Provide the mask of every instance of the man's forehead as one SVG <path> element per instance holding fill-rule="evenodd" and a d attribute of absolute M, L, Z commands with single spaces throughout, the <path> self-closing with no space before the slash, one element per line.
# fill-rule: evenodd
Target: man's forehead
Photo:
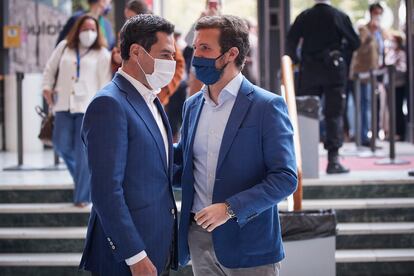
<path fill-rule="evenodd" d="M 174 39 L 173 34 L 169 34 L 162 32 L 157 32 L 156 34 L 157 38 L 157 42 L 152 46 L 162 51 L 174 51 Z"/>
<path fill-rule="evenodd" d="M 211 28 L 209 29 L 201 29 L 196 31 L 195 34 L 194 40 L 194 44 L 218 44 L 219 41 L 220 31 L 219 29 Z"/>

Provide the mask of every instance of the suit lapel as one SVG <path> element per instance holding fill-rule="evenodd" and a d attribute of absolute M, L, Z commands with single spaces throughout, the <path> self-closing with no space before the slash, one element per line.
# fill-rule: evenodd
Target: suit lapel
<path fill-rule="evenodd" d="M 195 136 L 196 131 L 201 113 L 202 109 L 204 105 L 204 98 L 201 94 L 200 97 L 190 108 L 189 121 L 190 123 L 189 130 L 188 134 L 190 138 L 189 137 L 188 145 L 189 147 L 187 153 L 188 151 L 188 158 L 192 158 L 187 160 L 192 160 L 193 156 L 193 147 Z"/>
<path fill-rule="evenodd" d="M 223 136 L 220 148 L 218 161 L 217 166 L 218 170 L 221 166 L 231 146 L 239 128 L 245 117 L 252 101 L 249 96 L 253 89 L 253 85 L 244 78 L 238 94 L 228 120 Z"/>
<path fill-rule="evenodd" d="M 173 163 L 173 141 L 172 132 L 168 118 L 162 105 L 158 97 L 155 101 L 157 108 L 161 115 L 163 123 L 165 127 L 167 133 L 168 147 L 168 166 L 170 175 L 172 175 Z"/>
<path fill-rule="evenodd" d="M 124 77 L 117 73 L 113 80 L 116 85 L 123 91 L 125 92 L 127 96 L 126 98 L 138 115 L 144 122 L 155 141 L 166 172 L 168 175 L 168 169 L 165 151 L 165 148 L 162 136 L 157 124 L 154 118 L 145 101 L 141 95 L 129 81 L 124 78 Z M 160 113 L 163 114 L 163 112 Z"/>

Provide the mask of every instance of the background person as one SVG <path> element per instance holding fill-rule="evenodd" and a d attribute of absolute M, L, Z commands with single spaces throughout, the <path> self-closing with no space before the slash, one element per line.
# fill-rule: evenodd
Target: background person
<path fill-rule="evenodd" d="M 53 136 L 53 142 L 54 148 L 58 154 L 65 162 L 75 184 L 74 195 L 74 204 L 81 207 L 90 202 L 90 187 L 86 159 L 80 136 L 81 123 L 88 104 L 97 91 L 110 81 L 111 77 L 110 68 L 110 55 L 105 46 L 99 27 L 98 21 L 92 15 L 82 15 L 75 24 L 67 39 L 60 42 L 52 54 L 46 65 L 43 76 L 43 95 L 47 103 L 55 113 Z M 52 90 L 57 75 L 55 91 Z"/>
<path fill-rule="evenodd" d="M 298 96 L 309 95 L 313 95 L 323 97 L 323 108 L 324 120 L 326 131 L 326 136 L 324 140 L 324 147 L 328 152 L 328 164 L 326 170 L 327 174 L 348 173 L 350 170 L 342 166 L 339 160 L 339 150 L 343 144 L 343 137 L 344 133 L 343 124 L 343 117 L 345 105 L 345 86 L 347 78 L 347 70 L 344 55 L 343 47 L 348 47 L 348 51 L 353 51 L 359 47 L 360 43 L 358 36 L 355 32 L 348 16 L 337 9 L 331 6 L 330 1 L 322 0 L 315 0 L 315 5 L 311 8 L 304 11 L 296 18 L 289 31 L 287 37 L 287 53 L 292 58 L 295 63 L 299 63 L 299 58 L 297 55 L 297 48 L 301 42 L 301 48 Z M 345 39 L 346 43 L 342 43 Z"/>
<path fill-rule="evenodd" d="M 82 10 L 74 13 L 68 20 L 59 34 L 57 41 L 57 45 L 63 40 L 64 40 L 71 30 L 75 24 L 79 17 L 87 13 L 89 13 L 98 20 L 101 33 L 103 34 L 104 40 L 106 41 L 106 45 L 110 50 L 115 46 L 116 40 L 111 22 L 104 16 L 110 11 L 111 7 L 111 0 L 88 0 L 89 7 L 90 7 L 88 11 L 84 11 Z"/>
<path fill-rule="evenodd" d="M 197 78 L 205 84 L 203 89 L 187 100 L 184 107 L 180 142 L 176 148 L 175 160 L 177 165 L 182 167 L 181 183 L 183 197 L 179 233 L 179 256 L 181 265 L 185 265 L 191 259 L 193 271 L 196 276 L 213 275 L 222 276 L 261 275 L 274 276 L 279 275 L 280 263 L 284 257 L 277 204 L 295 190 L 297 183 L 295 155 L 293 145 L 293 131 L 283 98 L 251 84 L 241 73 L 249 48 L 249 30 L 243 19 L 230 15 L 202 17 L 196 24 L 195 31 L 193 65 Z"/>

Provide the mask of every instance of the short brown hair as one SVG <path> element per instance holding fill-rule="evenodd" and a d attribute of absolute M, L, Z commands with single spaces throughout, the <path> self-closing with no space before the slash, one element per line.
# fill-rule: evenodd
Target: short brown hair
<path fill-rule="evenodd" d="M 89 48 L 94 49 L 99 49 L 103 47 L 106 47 L 106 42 L 103 37 L 101 32 L 99 23 L 96 18 L 95 18 L 89 14 L 86 14 L 79 17 L 75 24 L 72 28 L 67 37 L 67 47 L 71 49 L 75 49 L 79 47 L 80 42 L 79 37 L 80 29 L 85 20 L 91 19 L 95 22 L 97 30 L 97 38 L 93 45 Z"/>
<path fill-rule="evenodd" d="M 126 7 L 125 8 L 130 10 L 134 12 L 137 15 L 142 14 L 146 14 L 151 13 L 146 2 L 143 0 L 130 0 L 126 5 Z"/>
<path fill-rule="evenodd" d="M 219 29 L 220 31 L 219 45 L 220 45 L 222 54 L 229 50 L 229 49 L 233 47 L 238 47 L 239 53 L 234 63 L 241 69 L 243 67 L 245 60 L 250 48 L 249 39 L 249 31 L 247 26 L 244 20 L 236 16 L 228 15 L 223 15 L 221 16 L 206 16 L 199 19 L 195 26 L 195 30 L 208 29 Z"/>

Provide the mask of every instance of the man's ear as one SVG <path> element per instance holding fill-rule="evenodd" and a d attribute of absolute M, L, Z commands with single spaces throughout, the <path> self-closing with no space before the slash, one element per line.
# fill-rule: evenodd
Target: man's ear
<path fill-rule="evenodd" d="M 239 53 L 239 49 L 237 47 L 233 47 L 229 49 L 228 54 L 229 52 L 228 57 L 230 59 L 227 59 L 231 62 L 234 62 L 237 57 L 238 57 Z"/>
<path fill-rule="evenodd" d="M 139 58 L 141 54 L 141 49 L 139 48 L 143 48 L 138 44 L 134 43 L 135 44 L 131 44 L 129 51 L 130 58 L 132 56 L 138 56 L 138 58 Z"/>

